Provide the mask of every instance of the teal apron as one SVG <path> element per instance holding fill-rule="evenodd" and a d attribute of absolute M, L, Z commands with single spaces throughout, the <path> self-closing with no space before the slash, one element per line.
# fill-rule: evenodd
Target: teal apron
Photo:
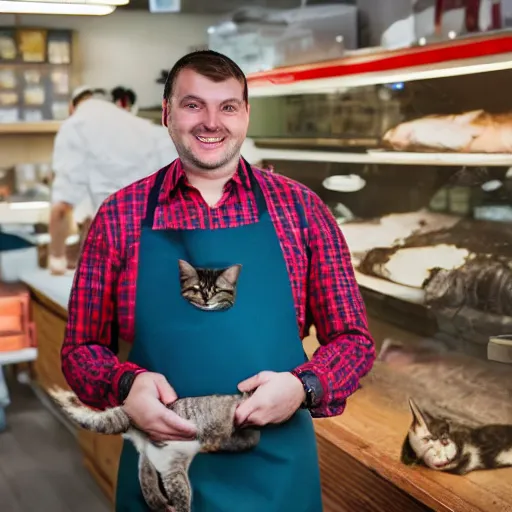
<path fill-rule="evenodd" d="M 135 318 L 135 337 L 129 360 L 151 371 L 164 374 L 179 397 L 237 393 L 237 383 L 264 370 L 288 371 L 303 363 L 306 359 L 298 329 L 290 281 L 280 245 L 261 190 L 247 162 L 252 189 L 258 202 L 259 222 L 234 228 L 183 230 L 179 229 L 153 230 L 153 223 L 158 194 L 166 172 L 161 171 L 149 195 L 146 215 L 141 232 Z M 260 444 L 250 452 L 198 454 L 190 466 L 189 473 L 193 492 L 191 512 L 322 512 L 321 492 L 316 440 L 310 413 L 301 408 L 287 423 L 263 427 Z M 242 264 L 234 307 L 225 311 L 202 311 L 189 304 L 180 294 L 178 259 L 185 259 L 194 266 L 217 267 Z M 124 441 L 117 482 L 116 512 L 148 511 L 139 487 L 136 452 L 129 441 Z"/>

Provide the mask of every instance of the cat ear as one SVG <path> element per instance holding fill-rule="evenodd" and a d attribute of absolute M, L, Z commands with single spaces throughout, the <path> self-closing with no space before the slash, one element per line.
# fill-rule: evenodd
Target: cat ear
<path fill-rule="evenodd" d="M 417 405 L 412 398 L 409 398 L 409 403 L 413 417 L 413 421 L 412 426 L 416 428 L 417 427 L 423 428 L 428 431 L 429 429 L 425 416 Z"/>
<path fill-rule="evenodd" d="M 179 271 L 180 269 L 180 274 L 182 278 L 187 279 L 191 277 L 197 277 L 197 273 L 195 268 L 187 262 L 183 260 L 179 259 L 178 261 Z"/>
<path fill-rule="evenodd" d="M 233 287 L 236 283 L 242 267 L 240 264 L 238 264 L 229 267 L 222 272 L 219 277 L 224 279 Z"/>

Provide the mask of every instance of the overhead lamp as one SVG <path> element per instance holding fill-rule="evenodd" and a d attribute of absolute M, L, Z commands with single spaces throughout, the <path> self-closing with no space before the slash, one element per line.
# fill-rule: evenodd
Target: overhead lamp
<path fill-rule="evenodd" d="M 66 15 L 107 15 L 111 13 L 116 9 L 116 5 L 103 5 L 95 3 L 71 3 L 57 2 L 35 1 L 0 0 L 0 13 L 7 14 L 43 14 Z"/>
<path fill-rule="evenodd" d="M 54 3 L 60 5 L 70 5 L 68 4 L 85 5 L 120 6 L 129 4 L 129 0 L 11 0 L 21 3 L 35 2 L 42 3 Z M 4 0 L 0 0 L 1 3 Z"/>

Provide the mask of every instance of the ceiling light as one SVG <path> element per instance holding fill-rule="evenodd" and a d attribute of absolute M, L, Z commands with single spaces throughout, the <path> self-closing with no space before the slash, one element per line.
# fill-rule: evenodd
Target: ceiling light
<path fill-rule="evenodd" d="M 19 14 L 49 14 L 72 15 L 106 15 L 112 13 L 116 7 L 112 5 L 89 4 L 77 3 L 34 1 L 4 0 L 0 0 L 0 13 Z"/>
<path fill-rule="evenodd" d="M 27 2 L 50 3 L 54 3 L 60 5 L 67 5 L 71 4 L 84 5 L 105 5 L 109 6 L 113 5 L 118 6 L 123 5 L 127 5 L 129 2 L 129 0 L 12 0 L 14 1 L 26 3 Z M 3 0 L 0 0 L 1 4 Z"/>

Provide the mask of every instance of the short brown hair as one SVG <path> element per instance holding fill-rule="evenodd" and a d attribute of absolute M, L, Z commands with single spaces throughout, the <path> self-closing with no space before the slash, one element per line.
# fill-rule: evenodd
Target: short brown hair
<path fill-rule="evenodd" d="M 188 54 L 177 61 L 169 73 L 164 88 L 164 99 L 168 100 L 172 94 L 175 82 L 180 71 L 184 69 L 191 69 L 215 82 L 220 82 L 230 78 L 234 78 L 244 85 L 243 95 L 244 101 L 248 104 L 248 90 L 247 81 L 245 75 L 238 65 L 228 57 L 212 50 L 200 50 Z"/>

